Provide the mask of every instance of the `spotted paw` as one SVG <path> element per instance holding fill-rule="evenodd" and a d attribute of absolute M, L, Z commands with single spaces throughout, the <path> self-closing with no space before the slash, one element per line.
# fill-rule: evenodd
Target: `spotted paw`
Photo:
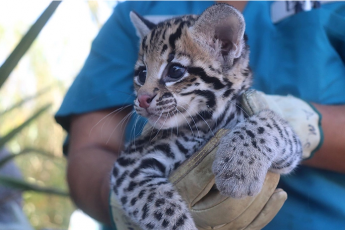
<path fill-rule="evenodd" d="M 137 195 L 128 200 L 129 202 L 125 210 L 130 218 L 132 218 L 143 230 L 162 229 L 189 230 L 197 230 L 186 204 L 185 203 L 177 192 L 173 188 L 171 184 L 162 184 L 160 185 L 155 185 L 149 188 L 143 188 Z"/>
<path fill-rule="evenodd" d="M 267 170 L 260 167 L 251 166 L 249 167 L 243 167 L 244 161 L 242 158 L 234 157 L 230 158 L 225 156 L 224 158 L 217 160 L 214 165 L 222 165 L 222 167 L 215 166 L 213 170 L 215 174 L 215 182 L 217 187 L 221 194 L 235 198 L 242 198 L 248 196 L 253 196 L 258 194 L 261 190 L 265 177 Z"/>
<path fill-rule="evenodd" d="M 245 123 L 236 126 L 234 130 L 230 132 L 222 138 L 217 151 L 215 160 L 213 164 L 213 172 L 215 175 L 215 182 L 217 187 L 222 194 L 235 198 L 242 198 L 246 196 L 253 196 L 259 193 L 263 184 L 268 170 L 272 163 L 272 154 L 260 143 L 260 138 L 254 138 L 254 131 L 248 129 L 248 125 Z"/>

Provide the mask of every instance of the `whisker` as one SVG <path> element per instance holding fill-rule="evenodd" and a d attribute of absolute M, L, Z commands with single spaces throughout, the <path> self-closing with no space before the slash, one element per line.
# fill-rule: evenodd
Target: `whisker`
<path fill-rule="evenodd" d="M 176 124 L 177 134 L 178 136 L 178 127 L 177 116 L 175 114 L 175 120 Z"/>
<path fill-rule="evenodd" d="M 153 140 L 158 134 L 164 125 L 168 117 L 167 116 L 165 120 L 164 120 L 163 124 L 160 128 L 156 134 L 151 140 Z M 162 113 L 163 113 L 163 112 L 162 111 Z"/>
<path fill-rule="evenodd" d="M 180 105 L 180 107 L 182 107 L 185 111 L 185 113 L 186 111 L 194 123 L 195 126 L 198 132 L 198 136 L 200 137 L 201 136 L 198 128 L 195 121 L 188 111 L 187 110 L 187 109 Z"/>
<path fill-rule="evenodd" d="M 153 131 L 156 124 L 162 115 L 163 114 L 163 110 L 160 115 L 155 122 L 153 126 L 153 129 L 151 130 L 150 137 L 152 135 L 152 131 Z M 153 140 L 152 138 L 151 141 Z"/>
<path fill-rule="evenodd" d="M 171 139 L 173 135 L 173 126 L 171 129 Z M 168 112 L 169 118 L 170 120 L 172 117 L 172 115 L 171 117 L 170 112 Z"/>
<path fill-rule="evenodd" d="M 183 116 L 187 123 L 190 128 L 190 129 L 192 132 L 193 136 L 195 136 L 193 131 L 188 121 L 181 111 L 180 111 L 176 108 L 177 111 Z"/>
<path fill-rule="evenodd" d="M 142 133 L 144 129 L 144 128 L 148 122 L 147 118 L 143 123 L 143 124 L 141 128 L 141 132 L 139 133 Z"/>
<path fill-rule="evenodd" d="M 112 114 L 110 118 L 108 120 L 104 120 L 106 121 L 102 124 L 101 128 L 101 132 L 103 138 L 103 130 L 104 126 L 108 124 L 110 121 L 111 123 L 112 118 L 117 114 L 122 111 L 124 110 L 121 110 L 116 113 Z"/>
<path fill-rule="evenodd" d="M 206 124 L 211 132 L 212 132 L 213 136 L 215 135 L 213 131 L 210 127 L 207 121 L 197 112 L 197 116 L 198 114 L 203 120 Z"/>
<path fill-rule="evenodd" d="M 131 132 L 130 133 L 131 140 L 133 140 L 134 148 L 135 146 L 135 152 L 136 150 L 136 146 L 135 142 L 136 138 L 136 134 L 135 129 L 136 131 L 136 126 L 139 120 L 139 116 L 137 116 L 133 127 L 132 128 Z M 132 135 L 133 133 L 133 137 Z"/>
<path fill-rule="evenodd" d="M 125 120 L 133 115 L 134 111 L 133 111 L 129 113 L 116 125 L 116 126 L 110 135 L 106 143 L 107 145 L 111 137 L 119 125 L 124 123 Z"/>
<path fill-rule="evenodd" d="M 212 132 L 213 136 L 215 135 L 213 131 L 210 127 L 208 123 L 200 114 L 200 113 L 194 110 L 192 111 L 196 112 L 197 115 L 202 118 L 202 119 L 206 124 L 211 132 Z"/>
<path fill-rule="evenodd" d="M 128 106 L 121 107 L 112 112 L 108 114 L 99 121 L 90 129 L 89 136 L 90 136 L 94 128 L 101 122 L 108 117 L 113 114 L 116 115 L 113 113 L 117 113 L 125 109 L 126 108 L 130 107 L 131 106 L 133 105 L 126 105 Z"/>
<path fill-rule="evenodd" d="M 213 135 L 214 136 L 215 135 L 213 131 L 210 127 L 208 123 L 197 111 L 193 110 L 195 112 L 196 112 L 197 115 L 202 118 L 202 119 L 206 124 Z"/>

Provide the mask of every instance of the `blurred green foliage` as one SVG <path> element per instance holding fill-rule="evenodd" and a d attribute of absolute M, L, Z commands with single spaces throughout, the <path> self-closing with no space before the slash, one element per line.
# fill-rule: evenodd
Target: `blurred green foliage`
<path fill-rule="evenodd" d="M 1 163 L 3 165 L 13 158 L 21 170 L 24 178 L 20 181 L 2 177 L 0 181 L 3 185 L 26 191 L 23 195 L 24 200 L 23 209 L 35 229 L 52 228 L 67 229 L 70 215 L 75 208 L 66 194 L 67 188 L 65 177 L 66 161 L 61 151 L 61 146 L 64 136 L 62 128 L 56 124 L 53 118 L 53 113 L 50 104 L 55 111 L 60 102 L 65 90 L 60 83 L 55 81 L 50 74 L 49 65 L 46 61 L 39 43 L 33 40 L 45 24 L 39 18 L 37 28 L 32 28 L 36 34 L 26 34 L 23 39 L 27 39 L 19 50 L 20 43 L 2 66 L 0 70 L 0 140 L 0 147 L 4 146 L 13 154 L 20 154 L 11 156 Z M 11 79 L 11 73 L 16 71 L 15 66 L 23 56 L 29 61 L 34 81 L 27 85 L 27 75 L 21 79 Z M 51 15 L 44 13 L 47 21 L 57 7 L 49 9 Z M 0 26 L 0 42 L 5 29 Z M 33 95 L 27 95 L 27 91 L 41 92 Z M 49 84 L 54 86 L 49 90 L 45 90 Z M 25 87 L 30 87 L 34 90 L 25 90 Z M 28 48 L 28 53 L 24 55 Z M 50 157 L 45 156 L 50 153 Z"/>
<path fill-rule="evenodd" d="M 28 148 L 41 149 L 55 157 L 47 157 L 37 151 L 33 151 L 29 154 L 23 154 L 19 157 L 15 157 L 15 161 L 22 172 L 24 181 L 29 182 L 42 187 L 52 187 L 57 188 L 62 191 L 67 191 L 67 187 L 65 179 L 66 161 L 61 151 L 61 144 L 64 138 L 63 131 L 60 126 L 56 124 L 53 118 L 53 110 L 42 110 L 42 108 L 48 108 L 46 103 L 50 103 L 56 108 L 61 101 L 55 100 L 56 94 L 63 95 L 65 89 L 56 86 L 44 94 L 34 100 L 28 101 L 19 107 L 15 108 L 0 116 L 0 136 L 4 136 L 12 132 L 15 128 L 25 123 L 35 111 L 45 111 L 36 118 L 6 143 L 6 148 L 13 153 L 19 153 Z M 61 197 L 53 195 L 48 195 L 31 191 L 23 194 L 24 201 L 23 208 L 33 227 L 37 229 L 46 228 L 52 228 L 67 229 L 70 215 L 75 209 L 69 197 Z M 38 90 L 44 88 L 51 80 L 47 70 L 42 70 L 41 65 L 44 61 L 44 57 L 40 56 L 39 47 L 36 53 L 34 49 L 28 54 L 32 60 L 33 71 L 37 79 L 35 86 Z M 0 93 L 0 111 L 10 110 L 7 108 L 3 107 L 2 98 L 9 100 L 8 96 L 13 89 L 7 89 L 6 82 Z M 26 99 L 24 93 L 20 93 L 20 85 L 17 85 L 15 91 L 17 91 L 11 99 L 14 104 Z M 40 45 L 34 43 L 34 47 Z"/>

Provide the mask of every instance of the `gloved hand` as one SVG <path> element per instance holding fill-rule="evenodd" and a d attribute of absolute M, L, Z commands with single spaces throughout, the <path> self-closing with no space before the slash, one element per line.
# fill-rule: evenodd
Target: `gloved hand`
<path fill-rule="evenodd" d="M 180 194 L 188 205 L 194 220 L 199 230 L 213 229 L 222 230 L 236 230 L 234 229 L 259 230 L 269 223 L 278 212 L 287 198 L 286 192 L 280 189 L 276 189 L 280 175 L 268 172 L 262 190 L 257 196 L 249 197 L 242 199 L 235 199 L 221 195 L 214 185 L 215 181 L 211 166 L 214 160 L 218 144 L 222 136 L 229 131 L 221 129 L 204 147 L 185 162 L 170 176 L 170 180 L 175 186 Z"/>
<path fill-rule="evenodd" d="M 298 98 L 288 95 L 289 96 L 268 95 L 252 89 L 242 95 L 241 100 L 242 107 L 248 114 L 250 116 L 264 109 L 269 109 L 274 111 L 289 123 L 300 139 L 303 147 L 303 159 L 307 159 L 311 157 L 315 151 L 321 147 L 323 140 L 323 133 L 321 127 L 321 114 L 310 104 Z"/>
<path fill-rule="evenodd" d="M 222 136 L 228 131 L 222 129 L 201 149 L 179 167 L 169 178 L 187 204 L 199 230 L 213 229 L 224 230 L 242 229 L 251 230 L 259 230 L 269 223 L 278 212 L 287 198 L 287 193 L 280 189 L 275 190 L 279 179 L 279 175 L 269 172 L 266 177 L 265 182 L 261 191 L 257 196 L 240 199 L 235 199 L 223 196 L 215 189 L 214 182 L 214 176 L 211 169 L 212 164 L 214 160 L 218 144 Z M 116 201 L 112 192 L 111 199 L 111 208 L 113 217 L 118 230 L 128 229 L 139 230 L 140 228 L 133 224 L 129 218 L 122 212 L 121 207 Z"/>

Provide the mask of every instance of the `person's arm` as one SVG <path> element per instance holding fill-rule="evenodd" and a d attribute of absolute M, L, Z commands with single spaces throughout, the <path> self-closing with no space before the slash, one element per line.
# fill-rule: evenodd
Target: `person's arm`
<path fill-rule="evenodd" d="M 313 104 L 318 111 L 322 114 L 322 123 L 321 123 L 324 136 L 324 141 L 321 147 L 314 155 L 311 159 L 303 161 L 303 164 L 313 167 L 335 171 L 342 173 L 345 173 L 345 112 L 345 105 L 334 106 L 328 105 Z"/>
<path fill-rule="evenodd" d="M 126 122 L 122 125 L 117 125 L 130 112 L 130 108 L 105 118 L 108 115 L 114 110 L 105 110 L 74 116 L 71 121 L 69 150 L 68 155 L 67 179 L 71 196 L 76 205 L 85 212 L 97 220 L 104 223 L 110 224 L 109 203 L 110 179 L 110 175 L 113 165 L 116 160 L 118 155 L 123 147 L 124 139 L 124 131 L 126 126 Z"/>

